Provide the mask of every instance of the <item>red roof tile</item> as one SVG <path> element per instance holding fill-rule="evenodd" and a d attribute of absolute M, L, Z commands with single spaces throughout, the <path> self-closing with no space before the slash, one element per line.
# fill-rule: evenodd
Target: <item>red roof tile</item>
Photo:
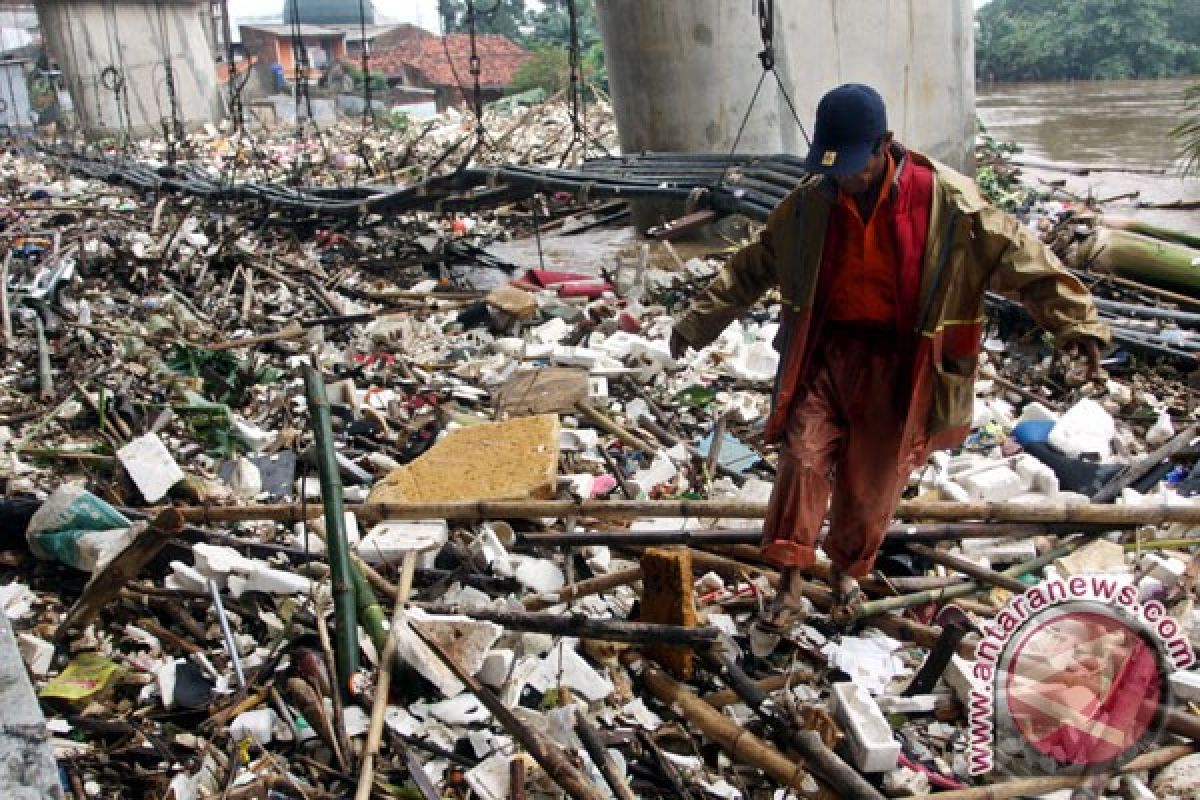
<path fill-rule="evenodd" d="M 463 85 L 469 88 L 472 83 L 469 67 L 470 39 L 469 34 L 451 34 L 443 38 L 437 37 L 412 41 L 396 47 L 378 50 L 370 54 L 371 69 L 380 71 L 389 76 L 399 74 L 404 66 L 415 68 L 430 86 L 456 86 L 455 71 Z M 509 87 L 516 72 L 532 55 L 504 35 L 494 34 L 478 34 L 476 38 L 476 50 L 480 63 L 480 80 L 482 88 L 501 89 Z M 453 62 L 453 70 L 447 56 L 447 49 Z"/>

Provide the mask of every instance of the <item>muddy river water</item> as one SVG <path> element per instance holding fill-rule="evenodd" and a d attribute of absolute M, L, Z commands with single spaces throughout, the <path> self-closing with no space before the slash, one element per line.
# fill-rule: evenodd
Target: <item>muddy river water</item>
<path fill-rule="evenodd" d="M 980 85 L 977 89 L 977 114 L 996 140 L 1019 143 L 1025 150 L 1018 158 L 1055 164 L 1107 168 L 1081 177 L 1046 168 L 1026 168 L 1030 181 L 1067 179 L 1067 189 L 1080 196 L 1109 197 L 1139 190 L 1141 201 L 1159 203 L 1181 200 L 1200 200 L 1200 177 L 1183 178 L 1179 146 L 1168 133 L 1180 120 L 1184 89 L 1196 79 L 1184 80 L 1001 84 Z M 1137 216 L 1159 224 L 1200 232 L 1200 212 L 1137 210 L 1133 201 L 1121 201 L 1112 211 Z M 1140 174 L 1153 169 L 1160 174 Z"/>

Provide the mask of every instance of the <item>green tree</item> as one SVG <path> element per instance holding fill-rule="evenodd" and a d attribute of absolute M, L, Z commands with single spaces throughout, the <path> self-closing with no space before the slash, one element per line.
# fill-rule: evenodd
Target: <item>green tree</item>
<path fill-rule="evenodd" d="M 477 33 L 489 33 L 505 35 L 517 42 L 522 38 L 527 21 L 526 0 L 476 0 L 473 4 L 475 12 L 475 28 Z M 439 0 L 439 12 L 442 20 L 443 30 L 447 33 L 469 33 L 469 19 L 470 7 L 467 0 Z"/>
<path fill-rule="evenodd" d="M 535 49 L 531 58 L 520 67 L 514 75 L 511 90 L 515 93 L 541 88 L 548 94 L 552 94 L 569 86 L 570 67 L 567 50 L 561 46 L 550 44 Z"/>
<path fill-rule="evenodd" d="M 552 43 L 566 47 L 570 46 L 570 19 L 566 0 L 547 0 L 540 11 L 531 11 L 528 15 L 529 28 L 526 37 L 526 45 L 533 46 Z M 585 51 L 600 40 L 599 24 L 595 8 L 595 0 L 576 0 L 576 21 L 581 51 Z"/>
<path fill-rule="evenodd" d="M 986 80 L 1037 80 L 1158 78 L 1191 73 L 1200 65 L 1200 14 L 1195 0 L 1073 0 L 1064 3 L 1047 0 L 992 0 L 976 13 L 976 75 Z"/>

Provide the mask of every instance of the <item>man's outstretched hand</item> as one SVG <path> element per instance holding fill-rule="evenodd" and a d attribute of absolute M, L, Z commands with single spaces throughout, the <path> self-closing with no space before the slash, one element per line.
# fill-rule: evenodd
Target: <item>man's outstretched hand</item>
<path fill-rule="evenodd" d="M 1085 376 L 1087 380 L 1093 380 L 1101 376 L 1101 365 L 1100 367 L 1102 342 L 1098 339 L 1089 336 L 1085 336 L 1069 345 L 1066 350 L 1068 356 L 1074 360 L 1080 358 L 1084 360 L 1086 368 Z"/>
<path fill-rule="evenodd" d="M 670 354 L 673 359 L 678 360 L 685 354 L 690 344 L 678 331 L 672 330 L 669 340 L 669 348 Z"/>

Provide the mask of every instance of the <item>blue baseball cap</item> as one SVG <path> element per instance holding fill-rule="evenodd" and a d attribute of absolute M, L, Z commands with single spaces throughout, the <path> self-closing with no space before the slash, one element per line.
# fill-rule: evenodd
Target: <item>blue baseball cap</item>
<path fill-rule="evenodd" d="M 885 105 L 880 93 L 864 84 L 848 83 L 827 92 L 818 103 L 814 134 L 806 161 L 806 168 L 813 173 L 835 176 L 853 175 L 865 167 L 876 143 L 888 130 Z"/>

